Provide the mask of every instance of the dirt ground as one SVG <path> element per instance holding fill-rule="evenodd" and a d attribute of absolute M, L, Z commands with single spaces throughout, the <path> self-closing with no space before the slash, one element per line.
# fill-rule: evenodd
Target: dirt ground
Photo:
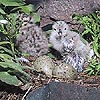
<path fill-rule="evenodd" d="M 47 84 L 52 81 L 56 81 L 71 83 L 76 84 L 81 86 L 90 87 L 100 88 L 100 76 L 91 76 L 91 77 L 84 74 L 85 73 L 81 73 L 78 75 L 78 79 L 76 80 L 74 80 L 60 79 L 53 77 L 54 78 L 49 78 L 44 75 L 42 77 L 42 73 L 41 76 L 36 75 L 32 75 L 30 81 L 31 85 L 28 89 L 24 90 L 25 86 L 17 87 L 6 84 L 2 82 L 0 82 L 0 100 L 24 100 L 28 93 L 35 90 L 40 87 L 46 84 Z"/>

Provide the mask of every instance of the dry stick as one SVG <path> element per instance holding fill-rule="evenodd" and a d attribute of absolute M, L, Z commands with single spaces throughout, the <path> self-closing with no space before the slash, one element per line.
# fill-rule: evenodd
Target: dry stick
<path fill-rule="evenodd" d="M 28 94 L 32 87 L 31 85 L 30 87 L 22 98 L 22 100 L 25 100 L 26 95 Z"/>

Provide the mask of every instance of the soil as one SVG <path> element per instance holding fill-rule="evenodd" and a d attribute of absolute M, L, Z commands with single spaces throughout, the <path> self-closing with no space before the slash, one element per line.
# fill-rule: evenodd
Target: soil
<path fill-rule="evenodd" d="M 31 71 L 27 69 L 28 70 L 24 70 L 31 75 L 31 78 L 29 82 L 31 84 L 30 86 L 26 85 L 28 84 L 21 86 L 18 87 L 6 84 L 7 83 L 0 82 L 0 100 L 24 100 L 24 99 L 28 93 L 37 89 L 38 88 L 43 86 L 44 85 L 48 84 L 49 82 L 56 81 L 58 82 L 59 80 L 59 82 L 70 83 L 86 87 L 91 87 L 100 88 L 100 76 L 89 76 L 84 73 L 80 73 L 78 76 L 78 79 L 76 80 L 60 79 L 59 79 L 55 77 L 50 78 L 48 77 L 43 73 L 38 73 L 34 71 L 35 72 L 31 72 Z M 31 62 L 27 64 L 29 65 L 30 66 L 31 66 Z"/>

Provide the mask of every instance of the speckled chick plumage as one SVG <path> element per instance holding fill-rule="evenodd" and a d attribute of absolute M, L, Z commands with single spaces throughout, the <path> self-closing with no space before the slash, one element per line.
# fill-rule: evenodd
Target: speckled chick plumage
<path fill-rule="evenodd" d="M 84 64 L 88 57 L 91 57 L 90 52 L 91 54 L 91 50 L 89 45 L 86 41 L 86 44 L 85 44 L 82 42 L 80 37 L 79 34 L 73 31 L 70 31 L 70 30 L 67 24 L 65 23 L 67 22 L 62 21 L 58 21 L 54 23 L 52 27 L 52 31 L 50 37 L 50 39 L 49 40 L 54 49 L 58 50 L 63 56 L 64 63 L 65 61 L 66 63 L 71 65 L 72 66 L 79 72 L 81 72 L 83 69 Z"/>
<path fill-rule="evenodd" d="M 26 53 L 32 56 L 35 56 L 36 57 L 47 53 L 48 51 L 48 41 L 46 37 L 43 33 L 41 28 L 34 23 L 34 19 L 30 16 L 27 15 L 23 13 L 19 14 L 18 15 L 18 20 L 17 20 L 21 25 L 19 29 L 19 33 L 16 39 L 16 46 L 18 47 L 19 51 L 23 52 L 21 53 Z"/>

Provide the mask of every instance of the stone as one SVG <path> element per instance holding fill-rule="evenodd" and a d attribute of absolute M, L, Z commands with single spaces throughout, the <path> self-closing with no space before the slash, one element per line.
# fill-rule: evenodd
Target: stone
<path fill-rule="evenodd" d="M 35 61 L 33 65 L 34 65 L 34 69 L 39 72 L 44 72 L 46 75 L 51 77 L 52 76 L 52 72 L 55 67 L 55 63 L 54 65 L 53 60 L 48 56 L 44 55 L 39 57 L 35 60 Z"/>
<path fill-rule="evenodd" d="M 75 84 L 68 83 L 54 82 L 50 82 L 50 83 L 39 88 L 34 91 L 30 92 L 26 97 L 26 100 L 100 100 L 100 90 L 99 88 L 91 87 L 86 87 Z"/>

